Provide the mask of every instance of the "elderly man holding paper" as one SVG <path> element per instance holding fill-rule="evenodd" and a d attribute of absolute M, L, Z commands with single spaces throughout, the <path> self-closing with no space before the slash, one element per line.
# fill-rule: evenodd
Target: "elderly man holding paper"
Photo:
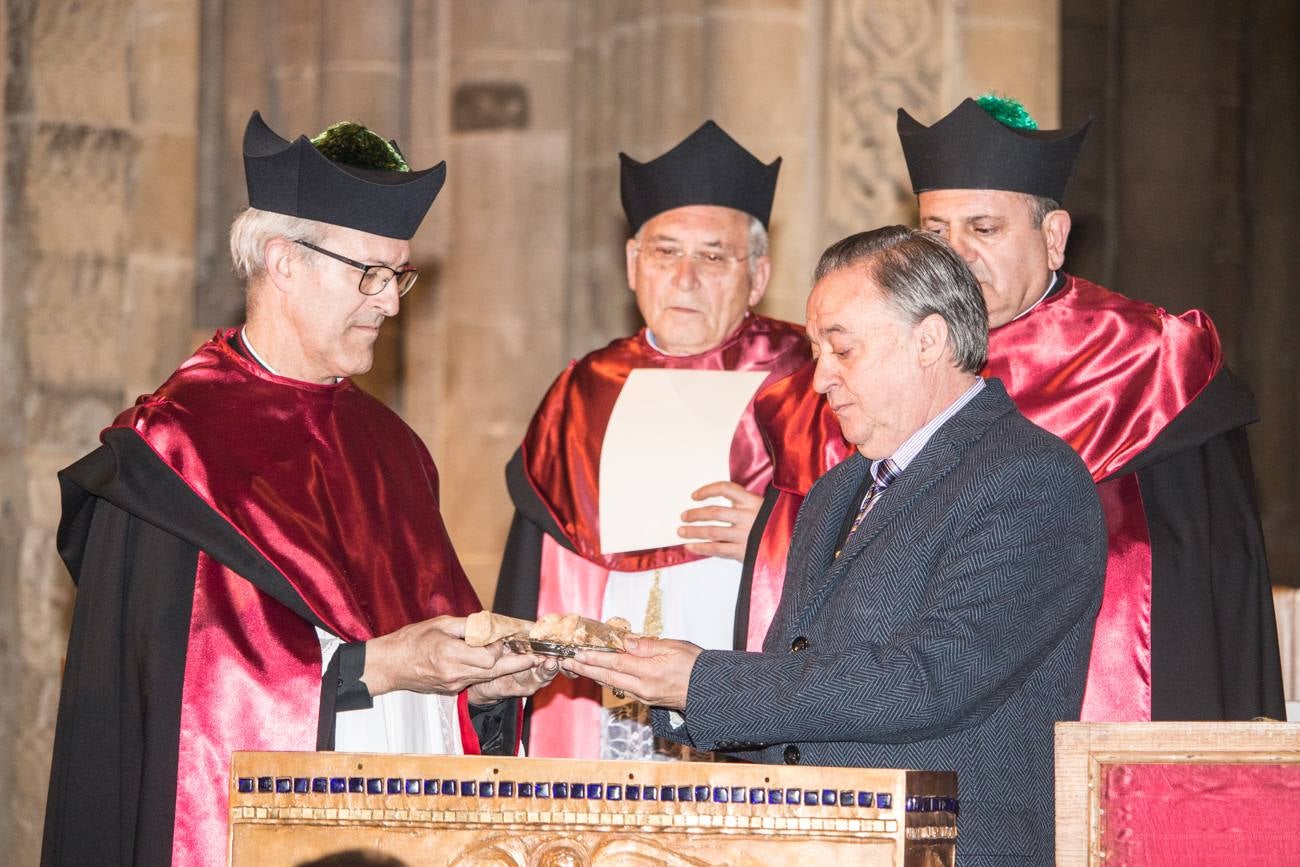
<path fill-rule="evenodd" d="M 741 573 L 747 538 L 771 474 L 771 460 L 753 417 L 752 397 L 762 385 L 788 375 L 810 359 L 807 339 L 798 327 L 750 312 L 763 296 L 772 269 L 767 254 L 767 231 L 780 160 L 765 165 L 710 120 L 665 154 L 644 164 L 620 154 L 622 200 L 633 236 L 626 244 L 627 276 L 646 327 L 571 364 L 550 387 L 506 473 L 516 510 L 498 584 L 495 611 L 523 618 L 567 611 L 602 620 L 624 616 L 635 631 L 678 638 L 711 648 L 743 647 L 749 617 L 770 618 L 780 593 L 751 593 Z M 538 694 L 530 715 L 528 742 L 532 756 L 643 759 L 657 755 L 645 706 L 627 702 L 587 681 L 563 681 Z"/>

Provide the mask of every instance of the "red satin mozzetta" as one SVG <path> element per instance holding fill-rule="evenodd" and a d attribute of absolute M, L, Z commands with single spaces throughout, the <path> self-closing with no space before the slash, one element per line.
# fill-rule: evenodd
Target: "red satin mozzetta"
<path fill-rule="evenodd" d="M 1097 621 L 1082 718 L 1086 721 L 1144 721 L 1151 717 L 1151 549 L 1139 486 L 1135 477 L 1110 478 L 1152 444 L 1174 417 L 1198 396 L 1223 365 L 1218 338 L 1211 322 L 1198 310 L 1176 317 L 1155 306 L 1126 298 L 1087 281 L 1063 274 L 1064 286 L 1027 315 L 991 331 L 986 376 L 1001 378 L 1018 407 L 1030 420 L 1064 439 L 1080 454 L 1098 485 L 1110 537 L 1103 604 Z"/>
<path fill-rule="evenodd" d="M 644 329 L 633 336 L 619 340 L 573 364 L 557 378 L 537 410 L 522 447 L 525 472 L 531 484 L 575 549 L 583 558 L 611 570 L 632 572 L 672 566 L 698 559 L 680 546 L 606 555 L 600 549 L 598 480 L 602 442 L 615 402 L 631 370 L 641 368 L 706 370 L 771 371 L 765 384 L 788 375 L 810 357 L 804 332 L 792 324 L 750 314 L 733 335 L 711 351 L 691 356 L 669 356 L 649 345 Z M 759 494 L 765 489 L 771 477 L 771 463 L 750 407 L 741 418 L 731 448 L 731 480 Z"/>
<path fill-rule="evenodd" d="M 1217 333 L 1205 314 L 1194 310 L 1176 317 L 1155 306 L 1129 299 L 1083 279 L 1063 274 L 1064 287 L 1027 314 L 992 331 L 985 376 L 1001 379 L 1023 415 L 1063 439 L 1079 453 L 1096 481 L 1107 478 L 1146 449 L 1182 409 L 1194 400 L 1223 364 Z"/>
<path fill-rule="evenodd" d="M 467 614 L 480 607 L 449 540 L 439 510 L 437 472 L 424 445 L 396 414 L 346 380 L 334 385 L 315 385 L 272 375 L 231 348 L 232 329 L 203 345 L 163 386 L 117 418 L 113 426 L 132 429 L 202 498 L 268 559 L 330 630 L 348 642 L 362 641 L 439 614 Z M 314 750 L 319 708 L 321 655 L 313 627 L 216 561 L 200 555 L 183 688 L 174 851 L 178 863 L 222 859 L 225 848 L 226 795 L 229 755 L 235 749 Z M 466 748 L 477 747 L 469 727 Z"/>

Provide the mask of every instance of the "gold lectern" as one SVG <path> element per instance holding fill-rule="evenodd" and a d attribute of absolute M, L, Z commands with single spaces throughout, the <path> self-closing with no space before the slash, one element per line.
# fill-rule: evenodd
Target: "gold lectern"
<path fill-rule="evenodd" d="M 956 774 L 899 770 L 773 766 L 735 763 L 616 762 L 542 759 L 318 753 L 235 753 L 230 790 L 230 857 L 232 865 L 503 865 L 551 867 L 614 865 L 869 865 L 897 867 L 952 867 L 956 834 L 957 784 Z"/>

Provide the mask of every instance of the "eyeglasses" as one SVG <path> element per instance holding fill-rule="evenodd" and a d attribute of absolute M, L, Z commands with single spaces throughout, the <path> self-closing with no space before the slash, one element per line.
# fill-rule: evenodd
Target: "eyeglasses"
<path fill-rule="evenodd" d="M 358 269 L 362 272 L 357 289 L 365 296 L 375 296 L 384 291 L 395 278 L 399 298 L 405 296 L 410 290 L 419 276 L 419 270 L 414 268 L 399 270 L 380 264 L 365 264 L 305 241 L 297 240 L 295 243 L 308 249 Z"/>
<path fill-rule="evenodd" d="M 659 268 L 674 268 L 684 257 L 688 258 L 701 273 L 717 276 L 727 273 L 735 263 L 745 261 L 750 258 L 750 254 L 739 256 L 733 256 L 717 250 L 698 250 L 688 253 L 680 247 L 670 244 L 656 243 L 647 245 L 636 244 L 639 254 L 645 255 L 652 265 Z"/>

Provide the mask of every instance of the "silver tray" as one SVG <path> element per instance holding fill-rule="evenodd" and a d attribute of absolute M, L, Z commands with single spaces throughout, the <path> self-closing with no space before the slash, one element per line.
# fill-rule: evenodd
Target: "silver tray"
<path fill-rule="evenodd" d="M 504 644 L 516 653 L 534 653 L 547 656 L 566 658 L 572 658 L 580 650 L 586 650 L 617 653 L 622 651 L 615 648 L 600 646 L 568 644 L 516 636 L 504 639 Z"/>

